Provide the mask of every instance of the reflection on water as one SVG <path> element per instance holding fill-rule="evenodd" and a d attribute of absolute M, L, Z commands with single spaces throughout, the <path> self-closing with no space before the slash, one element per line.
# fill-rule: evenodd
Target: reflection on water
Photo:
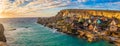
<path fill-rule="evenodd" d="M 12 19 L 0 19 L 0 23 L 4 24 L 5 28 L 6 29 L 5 34 L 7 38 L 7 43 L 11 46 L 111 46 L 111 44 L 110 44 L 105 41 L 101 41 L 97 42 L 89 43 L 85 40 L 72 36 L 67 35 L 62 33 L 57 33 L 59 32 L 53 31 L 54 30 L 48 28 L 36 23 L 37 19 L 38 18 L 12 18 L 14 19 L 10 18 Z"/>

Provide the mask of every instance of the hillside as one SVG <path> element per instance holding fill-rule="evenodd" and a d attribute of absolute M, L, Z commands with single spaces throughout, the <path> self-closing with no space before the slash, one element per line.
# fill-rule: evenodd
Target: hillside
<path fill-rule="evenodd" d="M 57 31 L 62 32 L 66 34 L 69 34 L 74 35 L 81 38 L 86 39 L 90 42 L 97 41 L 99 39 L 107 40 L 107 41 L 111 42 L 116 45 L 119 46 L 120 44 L 119 39 L 120 41 L 120 11 L 103 10 L 89 10 L 85 9 L 87 10 L 83 9 L 64 9 L 66 10 L 62 10 L 59 12 L 58 13 L 56 16 L 50 17 L 46 17 L 38 18 L 37 24 L 38 23 L 42 25 L 46 26 L 53 29 L 57 29 Z"/>
<path fill-rule="evenodd" d="M 71 14 L 82 15 L 87 16 L 91 15 L 96 16 L 103 16 L 111 18 L 111 17 L 115 17 L 119 19 L 120 19 L 120 11 L 116 11 L 108 10 L 95 10 L 83 9 L 67 9 L 59 11 L 64 14 L 62 15 L 67 15 Z"/>

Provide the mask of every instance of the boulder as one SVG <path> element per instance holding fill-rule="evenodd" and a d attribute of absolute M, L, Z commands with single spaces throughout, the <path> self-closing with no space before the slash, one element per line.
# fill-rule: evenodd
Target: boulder
<path fill-rule="evenodd" d="M 94 41 L 94 34 L 90 33 L 91 32 L 86 32 L 85 36 L 86 35 L 88 41 L 90 42 Z"/>
<path fill-rule="evenodd" d="M 120 46 L 120 39 L 116 39 L 115 41 L 115 45 L 118 46 Z"/>
<path fill-rule="evenodd" d="M 79 34 L 78 37 L 84 37 L 85 33 L 83 31 L 79 30 L 78 31 Z"/>
<path fill-rule="evenodd" d="M 4 42 L 0 42 L 0 46 L 9 46 Z"/>

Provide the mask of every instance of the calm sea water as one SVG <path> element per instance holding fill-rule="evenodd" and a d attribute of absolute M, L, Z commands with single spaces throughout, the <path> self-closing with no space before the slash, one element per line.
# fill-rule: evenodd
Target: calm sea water
<path fill-rule="evenodd" d="M 94 42 L 90 43 L 83 39 L 78 38 L 73 36 L 71 36 L 61 33 L 54 31 L 56 30 L 50 29 L 48 28 L 36 23 L 37 19 L 38 18 L 3 18 L 5 19 L 0 19 L 0 23 L 2 23 L 4 25 L 5 29 L 5 33 L 7 40 L 8 45 L 13 46 L 112 46 L 112 45 L 105 41 L 101 41 L 103 40 L 96 42 Z"/>

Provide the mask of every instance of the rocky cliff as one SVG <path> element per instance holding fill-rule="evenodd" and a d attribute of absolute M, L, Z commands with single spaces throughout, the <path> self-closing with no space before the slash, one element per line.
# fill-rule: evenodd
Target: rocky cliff
<path fill-rule="evenodd" d="M 7 46 L 6 43 L 6 39 L 4 33 L 4 28 L 2 24 L 0 24 L 0 46 Z"/>
<path fill-rule="evenodd" d="M 43 24 L 49 23 L 50 22 L 54 22 L 61 19 L 66 16 L 70 16 L 77 15 L 79 17 L 88 18 L 92 16 L 102 16 L 110 18 L 114 17 L 115 18 L 119 19 L 120 21 L 120 11 L 108 10 L 97 10 L 83 9 L 64 9 L 66 10 L 62 10 L 59 12 L 58 13 L 56 16 L 50 17 L 48 17 L 44 18 L 46 17 L 40 18 L 39 18 L 37 22 Z M 120 27 L 120 23 L 119 21 L 119 25 Z M 46 18 L 47 18 L 47 19 L 46 20 Z M 52 19 L 51 20 L 51 18 L 52 18 Z"/>
<path fill-rule="evenodd" d="M 120 41 L 120 11 L 100 10 L 93 10 L 77 9 L 64 9 L 66 10 L 62 10 L 59 12 L 58 13 L 56 16 L 50 17 L 46 17 L 38 18 L 37 24 L 38 23 L 48 27 L 57 29 L 57 31 L 62 32 L 68 34 L 74 35 L 81 38 L 86 39 L 90 42 L 96 41 L 100 39 L 106 40 L 111 43 L 116 44 L 114 45 L 120 46 L 119 43 L 120 45 L 119 39 Z"/>
<path fill-rule="evenodd" d="M 111 17 L 109 18 L 114 17 L 115 17 L 120 19 L 120 11 L 107 10 L 92 10 L 86 9 L 88 10 L 84 9 L 65 9 L 67 10 L 62 10 L 59 12 L 63 12 L 64 15 L 69 15 L 71 13 L 79 15 L 83 15 L 87 16 L 88 15 L 100 16 Z"/>

